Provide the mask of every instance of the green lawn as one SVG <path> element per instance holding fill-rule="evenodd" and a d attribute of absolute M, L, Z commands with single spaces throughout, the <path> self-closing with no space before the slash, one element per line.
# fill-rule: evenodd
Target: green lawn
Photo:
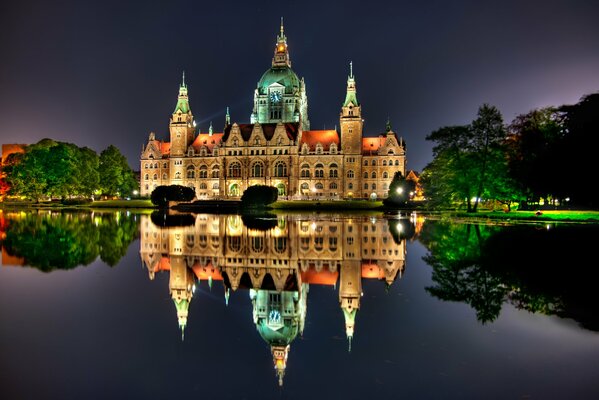
<path fill-rule="evenodd" d="M 95 201 L 92 203 L 82 207 L 101 208 L 154 208 L 156 207 L 148 200 L 132 199 L 134 200 L 107 200 Z"/>
<path fill-rule="evenodd" d="M 342 200 L 338 201 L 326 200 L 321 201 L 301 200 L 292 200 L 290 201 L 278 201 L 269 206 L 274 209 L 283 210 L 325 210 L 329 211 L 334 210 L 334 211 L 355 210 L 377 210 L 382 207 L 382 201 L 350 200 Z"/>
<path fill-rule="evenodd" d="M 452 214 L 455 216 L 465 218 L 482 218 L 508 220 L 519 220 L 558 221 L 599 222 L 599 211 L 584 211 L 562 210 L 541 210 L 541 214 L 536 216 L 536 211 L 512 211 L 508 213 L 497 211 L 485 211 L 474 213 L 458 212 Z"/>

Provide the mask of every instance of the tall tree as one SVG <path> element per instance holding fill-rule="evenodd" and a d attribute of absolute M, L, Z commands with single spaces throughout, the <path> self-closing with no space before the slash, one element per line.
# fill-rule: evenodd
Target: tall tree
<path fill-rule="evenodd" d="M 101 152 L 99 160 L 99 174 L 100 186 L 103 194 L 114 196 L 129 196 L 134 190 L 138 188 L 138 184 L 131 169 L 128 164 L 126 159 L 115 146 L 111 145 Z"/>
<path fill-rule="evenodd" d="M 433 149 L 433 161 L 426 166 L 421 176 L 421 181 L 425 194 L 432 206 L 439 206 L 466 203 L 468 211 L 472 210 L 471 200 L 475 193 L 475 170 L 474 166 L 475 159 L 469 151 L 468 145 L 471 135 L 470 126 L 452 126 L 440 128 L 429 135 L 425 139 L 435 142 Z"/>
<path fill-rule="evenodd" d="M 500 167 L 494 168 L 491 164 L 498 161 L 501 162 L 501 158 L 494 153 L 503 151 L 502 147 L 506 139 L 506 130 L 503 123 L 502 115 L 496 107 L 484 104 L 478 109 L 477 118 L 471 123 L 471 131 L 472 135 L 469 145 L 469 151 L 475 155 L 477 163 L 476 195 L 472 211 L 476 212 L 479 202 L 493 177 L 489 174 L 493 169 L 500 170 Z"/>

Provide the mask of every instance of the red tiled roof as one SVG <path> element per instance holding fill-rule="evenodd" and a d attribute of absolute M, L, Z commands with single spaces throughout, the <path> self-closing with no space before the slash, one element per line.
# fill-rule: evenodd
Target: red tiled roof
<path fill-rule="evenodd" d="M 339 148 L 339 133 L 335 130 L 313 130 L 311 131 L 303 131 L 300 146 L 307 144 L 310 150 L 313 151 L 318 143 L 322 145 L 324 151 L 328 151 L 332 143 L 335 143 Z"/>
<path fill-rule="evenodd" d="M 192 146 L 197 153 L 202 146 L 206 146 L 209 152 L 212 153 L 213 147 L 218 144 L 219 144 L 224 134 L 222 133 L 214 133 L 211 135 L 208 133 L 200 133 L 196 138 L 192 144 Z"/>
<path fill-rule="evenodd" d="M 384 145 L 385 141 L 385 137 L 381 135 L 382 136 L 374 137 L 366 137 L 362 138 L 362 150 L 364 154 L 367 154 L 371 152 L 377 152 L 380 147 Z"/>
<path fill-rule="evenodd" d="M 170 154 L 170 142 L 160 142 L 160 146 L 159 149 L 163 156 L 166 155 Z"/>
<path fill-rule="evenodd" d="M 324 268 L 318 273 L 314 268 L 315 267 L 311 267 L 307 270 L 301 272 L 302 281 L 305 283 L 314 284 L 334 286 L 338 279 L 338 271 L 334 272 L 330 272 L 328 269 Z"/>

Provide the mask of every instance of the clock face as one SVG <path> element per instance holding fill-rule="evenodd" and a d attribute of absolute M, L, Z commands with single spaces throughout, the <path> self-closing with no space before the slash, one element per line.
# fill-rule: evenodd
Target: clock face
<path fill-rule="evenodd" d="M 280 323 L 281 317 L 280 313 L 276 310 L 272 310 L 269 314 L 269 319 L 271 323 Z"/>
<path fill-rule="evenodd" d="M 281 99 L 281 93 L 276 91 L 274 91 L 270 93 L 270 98 L 272 102 L 279 102 Z"/>

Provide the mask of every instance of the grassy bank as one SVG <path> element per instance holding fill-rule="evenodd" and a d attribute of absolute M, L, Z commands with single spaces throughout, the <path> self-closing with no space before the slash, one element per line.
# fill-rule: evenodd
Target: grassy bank
<path fill-rule="evenodd" d="M 382 210 L 383 206 L 382 201 L 370 201 L 350 200 L 328 201 L 289 200 L 291 201 L 278 201 L 269 206 L 276 210 L 294 210 L 317 211 L 324 211 L 369 210 Z"/>
<path fill-rule="evenodd" d="M 454 216 L 459 218 L 472 219 L 489 219 L 511 221 L 523 220 L 530 221 L 546 221 L 569 222 L 588 222 L 599 223 L 599 211 L 586 211 L 564 210 L 542 210 L 539 215 L 534 211 L 513 211 L 509 212 L 491 211 L 483 211 L 475 213 L 459 212 L 449 213 L 450 216 Z M 445 213 L 440 214 L 445 216 Z"/>

